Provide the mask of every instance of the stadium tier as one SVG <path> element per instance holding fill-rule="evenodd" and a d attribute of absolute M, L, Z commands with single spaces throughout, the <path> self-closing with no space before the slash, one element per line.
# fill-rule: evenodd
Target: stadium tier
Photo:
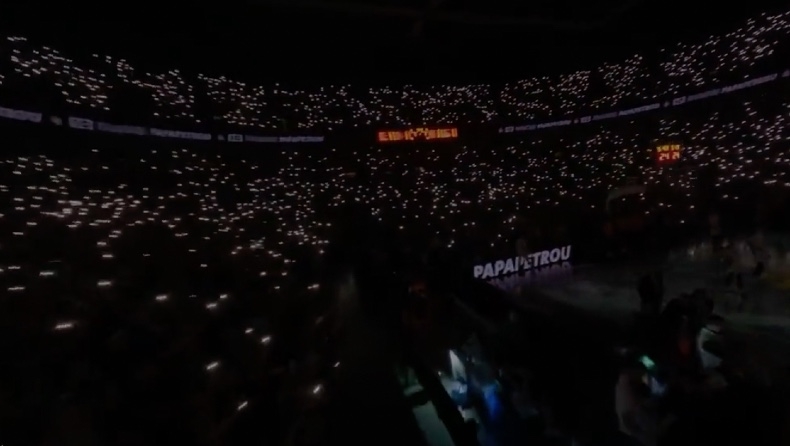
<path fill-rule="evenodd" d="M 700 42 L 685 43 L 646 55 L 636 54 L 624 60 L 573 73 L 525 79 L 503 84 L 412 86 L 367 87 L 359 85 L 330 85 L 309 89 L 277 85 L 258 85 L 227 78 L 184 73 L 176 69 L 159 74 L 136 69 L 124 60 L 97 54 L 87 60 L 73 60 L 56 48 L 40 45 L 21 37 L 8 37 L 0 47 L 0 99 L 6 108 L 44 114 L 44 118 L 72 116 L 84 119 L 71 123 L 78 128 L 100 128 L 127 133 L 139 133 L 137 126 L 160 129 L 149 133 L 172 137 L 174 132 L 218 133 L 286 136 L 303 135 L 324 136 L 342 129 L 438 127 L 490 124 L 496 128 L 524 130 L 622 116 L 673 106 L 768 82 L 786 75 L 787 35 L 790 28 L 789 13 L 759 15 L 726 35 L 716 35 Z M 2 114 L 32 120 L 41 118 L 6 111 Z M 90 124 L 87 120 L 104 122 L 101 126 Z M 181 136 L 195 139 L 203 136 Z"/>

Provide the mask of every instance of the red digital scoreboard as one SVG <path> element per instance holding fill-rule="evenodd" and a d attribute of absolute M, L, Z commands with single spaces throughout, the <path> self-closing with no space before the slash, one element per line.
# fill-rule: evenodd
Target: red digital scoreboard
<path fill-rule="evenodd" d="M 430 128 L 423 127 L 404 130 L 399 130 L 381 131 L 377 133 L 377 142 L 399 142 L 406 141 L 429 140 L 440 140 L 455 139 L 459 136 L 457 128 Z"/>
<path fill-rule="evenodd" d="M 658 165 L 663 165 L 672 164 L 680 160 L 682 151 L 682 146 L 679 144 L 664 144 L 656 147 L 656 161 Z"/>

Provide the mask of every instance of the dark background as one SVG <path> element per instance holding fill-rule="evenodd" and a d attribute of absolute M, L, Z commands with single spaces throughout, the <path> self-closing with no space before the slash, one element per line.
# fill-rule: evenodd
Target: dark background
<path fill-rule="evenodd" d="M 639 51 L 649 51 L 681 41 L 693 42 L 715 32 L 725 31 L 761 10 L 776 10 L 789 3 L 785 1 L 718 2 L 667 0 L 314 0 L 230 0 L 223 2 L 124 2 L 58 3 L 30 0 L 0 4 L 0 27 L 5 35 L 20 35 L 64 51 L 70 57 L 96 53 L 125 58 L 135 66 L 152 70 L 183 69 L 262 83 L 278 81 L 296 84 L 323 84 L 340 81 L 391 82 L 454 82 L 495 81 L 590 67 L 605 60 L 615 61 Z"/>

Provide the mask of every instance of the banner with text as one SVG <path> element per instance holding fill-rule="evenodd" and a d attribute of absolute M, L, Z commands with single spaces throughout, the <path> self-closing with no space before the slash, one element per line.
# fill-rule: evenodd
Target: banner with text
<path fill-rule="evenodd" d="M 319 143 L 324 141 L 324 136 L 268 136 L 233 134 L 219 134 L 215 135 L 211 133 L 186 131 L 179 130 L 108 123 L 81 117 L 70 116 L 66 118 L 65 123 L 69 128 L 82 130 L 124 135 L 151 136 L 165 138 L 180 139 L 198 141 L 220 141 L 250 143 Z M 0 116 L 10 119 L 40 123 L 42 119 L 42 114 L 26 111 L 9 109 L 0 107 Z M 63 125 L 64 120 L 56 116 L 51 116 L 50 121 L 56 125 Z"/>
<path fill-rule="evenodd" d="M 33 112 L 0 107 L 0 117 L 20 121 L 24 121 L 36 123 L 42 123 L 42 114 L 40 113 Z"/>
<path fill-rule="evenodd" d="M 592 115 L 582 116 L 575 118 L 570 117 L 548 122 L 536 123 L 529 123 L 521 125 L 500 127 L 498 132 L 503 134 L 524 132 L 557 127 L 595 122 L 620 117 L 631 116 L 659 109 L 673 107 L 753 87 L 774 81 L 780 78 L 786 78 L 790 76 L 790 69 L 782 72 L 758 77 L 736 84 L 708 90 L 695 94 L 679 97 L 661 102 L 656 102 L 633 108 Z"/>
<path fill-rule="evenodd" d="M 522 256 L 516 256 L 512 258 L 504 259 L 479 265 L 473 266 L 473 277 L 485 280 L 524 271 L 529 271 L 535 268 L 540 268 L 571 261 L 571 245 L 568 246 L 535 252 Z"/>

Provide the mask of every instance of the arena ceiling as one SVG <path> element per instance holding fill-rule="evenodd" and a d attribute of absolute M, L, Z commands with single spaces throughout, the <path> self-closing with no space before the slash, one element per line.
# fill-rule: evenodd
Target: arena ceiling
<path fill-rule="evenodd" d="M 573 0 L 535 0 L 531 1 L 493 0 L 378 0 L 258 0 L 258 4 L 266 4 L 280 8 L 321 11 L 332 14 L 338 13 L 376 19 L 388 19 L 406 22 L 409 37 L 418 38 L 422 36 L 427 26 L 446 24 L 454 24 L 468 27 L 470 32 L 488 32 L 480 28 L 505 28 L 526 27 L 566 30 L 587 30 L 601 27 L 614 20 L 620 15 L 639 4 L 644 0 L 601 0 L 596 2 Z"/>
<path fill-rule="evenodd" d="M 705 3 L 674 0 L 235 0 L 197 2 L 178 7 L 176 2 L 124 2 L 117 4 L 52 2 L 32 0 L 0 4 L 0 24 L 7 34 L 25 35 L 70 52 L 103 52 L 158 69 L 180 68 L 255 79 L 330 82 L 346 79 L 432 81 L 443 79 L 463 81 L 486 80 L 583 68 L 605 59 L 614 59 L 681 40 L 694 40 L 727 29 L 757 11 L 787 7 L 786 1 L 755 0 L 748 2 Z"/>

